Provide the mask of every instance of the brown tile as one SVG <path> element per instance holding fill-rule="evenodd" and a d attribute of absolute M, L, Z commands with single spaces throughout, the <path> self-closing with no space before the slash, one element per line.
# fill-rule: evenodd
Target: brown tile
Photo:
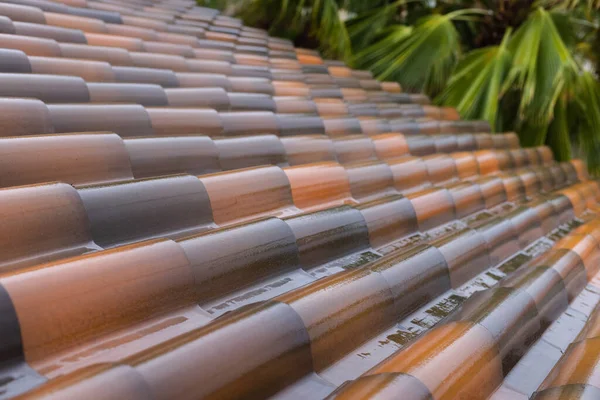
<path fill-rule="evenodd" d="M 58 57 L 64 56 L 69 58 L 69 53 L 63 54 L 61 48 L 57 42 L 51 39 L 47 39 L 24 36 L 21 36 L 9 34 L 0 34 L 0 44 L 1 48 L 20 50 L 29 56 Z"/>
<path fill-rule="evenodd" d="M 275 103 L 276 112 L 285 114 L 288 113 L 292 113 L 317 114 L 317 107 L 315 103 L 311 100 L 306 99 L 298 97 L 274 97 L 273 99 Z"/>
<path fill-rule="evenodd" d="M 529 292 L 508 287 L 497 287 L 478 292 L 462 303 L 457 312 L 452 314 L 451 320 L 463 323 L 468 321 L 485 327 L 492 335 L 502 358 L 503 370 L 505 375 L 523 355 L 527 350 L 530 344 L 539 336 L 541 329 L 537 306 Z"/>
<path fill-rule="evenodd" d="M 439 249 L 446 261 L 448 267 L 451 283 L 453 288 L 457 288 L 487 268 L 491 266 L 491 261 L 488 252 L 487 243 L 483 235 L 478 231 L 467 228 L 451 234 L 445 237 L 432 241 L 431 245 Z"/>
<path fill-rule="evenodd" d="M 475 136 L 471 134 L 461 134 L 457 136 L 457 140 L 458 150 L 463 151 L 472 151 L 477 150 L 477 142 Z"/>
<path fill-rule="evenodd" d="M 197 71 L 193 71 L 189 68 L 185 58 L 180 56 L 175 55 L 151 53 L 139 52 L 130 52 L 128 54 L 131 60 L 131 66 L 150 68 L 169 69 L 176 72 L 199 72 Z"/>
<path fill-rule="evenodd" d="M 227 96 L 229 100 L 230 110 L 233 111 L 265 111 L 276 112 L 276 105 L 272 97 L 266 94 L 246 93 L 228 93 Z"/>
<path fill-rule="evenodd" d="M 168 106 L 168 101 L 167 96 L 164 89 L 158 85 L 142 84 L 110 83 L 88 83 L 87 87 L 89 91 L 90 102 L 95 103 L 134 103 L 146 106 Z"/>
<path fill-rule="evenodd" d="M 276 218 L 270 218 L 250 223 L 216 230 L 197 236 L 188 237 L 178 241 L 190 261 L 196 285 L 200 288 L 198 302 L 202 303 L 238 290 L 251 284 L 299 268 L 299 259 L 295 236 L 286 223 Z"/>
<path fill-rule="evenodd" d="M 407 196 L 411 201 L 416 212 L 419 224 L 420 231 L 426 231 L 455 219 L 455 208 L 452 196 L 447 189 L 436 187 L 431 188 L 408 194 Z"/>
<path fill-rule="evenodd" d="M 19 50 L 5 49 L 0 49 L 0 57 L 2 57 L 3 61 L 2 65 L 0 67 L 0 72 L 5 73 L 32 73 L 32 67 L 29 58 L 26 54 Z"/>
<path fill-rule="evenodd" d="M 195 56 L 192 46 L 184 44 L 167 43 L 160 41 L 143 41 L 143 50 L 150 53 L 169 54 L 185 57 L 192 58 Z M 228 65 L 228 63 L 223 62 L 223 65 Z M 206 72 L 204 71 L 197 71 L 200 72 Z M 208 72 L 214 72 L 212 71 L 205 71 Z"/>
<path fill-rule="evenodd" d="M 403 193 L 407 193 L 417 191 L 430 186 L 428 171 L 425 162 L 420 158 L 409 156 L 405 156 L 387 160 L 387 162 L 392 170 L 394 179 L 394 183 L 397 190 Z"/>
<path fill-rule="evenodd" d="M 357 207 L 361 212 L 366 222 L 369 232 L 369 237 L 371 245 L 376 248 L 383 246 L 418 231 L 418 226 L 416 214 L 410 200 L 400 195 L 392 195 L 381 199 L 364 203 Z"/>
<path fill-rule="evenodd" d="M 129 51 L 146 51 L 145 47 L 145 43 L 141 39 L 123 36 L 119 36 L 110 34 L 92 33 L 85 33 L 85 38 L 87 42 L 90 46 L 100 46 L 113 47 L 125 49 Z"/>
<path fill-rule="evenodd" d="M 168 106 L 177 107 L 188 107 L 211 108 L 220 111 L 230 111 L 230 100 L 225 90 L 221 88 L 172 88 L 170 89 L 165 89 L 165 93 L 168 100 Z"/>
<path fill-rule="evenodd" d="M 186 173 L 198 175 L 220 171 L 219 154 L 217 147 L 209 137 L 203 136 L 174 136 L 170 137 L 134 137 L 123 140 L 131 162 L 131 167 L 135 178 L 146 178 L 164 175 Z"/>
<path fill-rule="evenodd" d="M 233 399 L 243 397 L 266 397 L 273 394 L 312 370 L 312 363 L 309 337 L 302 320 L 288 305 L 277 302 L 270 302 L 258 306 L 236 311 L 222 318 L 215 323 L 158 347 L 151 352 L 141 354 L 125 361 L 135 367 L 146 381 L 150 383 L 154 396 L 158 398 L 182 398 L 189 394 L 200 397 L 210 397 L 224 399 Z M 165 364 L 179 365 L 182 369 L 164 369 Z M 234 357 L 231 349 L 236 349 Z M 213 371 L 221 371 L 216 376 Z"/>
<path fill-rule="evenodd" d="M 407 142 L 409 151 L 411 155 L 418 156 L 422 156 L 432 154 L 436 152 L 434 140 L 430 136 L 426 135 L 404 135 Z"/>
<path fill-rule="evenodd" d="M 398 194 L 394 187 L 393 175 L 389 165 L 379 161 L 368 161 L 349 164 L 345 166 L 349 181 L 352 195 L 357 200 L 363 202 L 383 197 L 389 195 Z"/>
<path fill-rule="evenodd" d="M 0 101 L 0 128 L 4 135 L 16 136 L 36 134 L 44 134 L 53 133 L 55 129 L 48 109 L 44 103 L 35 99 L 2 98 Z"/>
<path fill-rule="evenodd" d="M 85 35 L 83 32 L 77 29 L 70 29 L 47 25 L 35 24 L 27 22 L 12 22 L 15 29 L 15 34 L 26 36 L 53 39 L 59 42 L 70 43 L 78 43 L 85 44 L 87 43 Z"/>
<path fill-rule="evenodd" d="M 230 113 L 220 113 L 219 115 L 223 128 L 223 133 L 228 136 L 234 136 L 254 134 L 273 134 L 277 135 L 279 132 L 279 128 L 276 116 L 270 112 L 235 112 Z"/>
<path fill-rule="evenodd" d="M 18 314 L 26 359 L 33 364 L 67 348 L 97 338 L 101 335 L 157 315 L 171 308 L 187 304 L 192 304 L 196 296 L 192 272 L 189 263 L 182 250 L 176 243 L 169 241 L 155 241 L 82 256 L 23 270 L 18 273 L 3 277 L 0 281 L 10 294 Z M 47 277 L 42 291 L 37 282 L 40 277 Z M 65 294 L 64 285 L 68 285 L 71 289 Z M 72 301 L 74 297 L 79 301 Z"/>
<path fill-rule="evenodd" d="M 325 134 L 325 128 L 322 118 L 315 116 L 293 115 L 275 115 L 277 122 L 280 136 L 301 135 Z"/>
<path fill-rule="evenodd" d="M 193 48 L 194 58 L 202 59 L 206 59 L 222 61 L 233 63 L 236 61 L 235 57 L 233 52 L 224 50 L 211 49 L 201 48 Z"/>
<path fill-rule="evenodd" d="M 473 153 L 476 158 L 478 163 L 479 175 L 487 175 L 495 172 L 499 170 L 499 164 L 494 151 L 488 150 L 480 150 Z"/>
<path fill-rule="evenodd" d="M 190 175 L 179 175 L 168 177 L 150 178 L 141 180 L 125 181 L 112 184 L 94 185 L 79 187 L 78 190 L 90 222 L 92 236 L 97 244 L 106 247 L 160 237 L 176 238 L 201 232 L 214 227 L 209 198 L 209 194 L 201 181 Z"/>
<path fill-rule="evenodd" d="M 359 120 L 354 118 L 329 118 L 323 120 L 324 125 L 326 134 L 332 137 L 346 135 L 363 134 L 362 129 Z"/>
<path fill-rule="evenodd" d="M 91 46 L 82 44 L 66 43 L 58 43 L 59 50 L 62 57 L 87 60 L 108 62 L 113 66 L 133 66 L 137 64 L 130 53 L 123 49 L 111 47 Z M 56 57 L 56 54 L 30 54 L 33 55 Z"/>
<path fill-rule="evenodd" d="M 291 166 L 296 165 L 328 161 L 337 161 L 336 154 L 331 140 L 325 136 L 319 135 L 312 135 L 308 136 L 293 136 L 280 138 L 286 152 L 288 162 Z"/>
<path fill-rule="evenodd" d="M 518 175 L 513 173 L 501 173 L 497 175 L 502 181 L 505 189 L 506 195 L 508 201 L 517 201 L 521 200 L 525 198 L 525 189 L 524 185 L 522 181 Z"/>
<path fill-rule="evenodd" d="M 530 295 L 536 305 L 540 319 L 541 329 L 545 329 L 569 306 L 569 300 L 565 284 L 560 274 L 554 269 L 549 266 L 537 266 L 534 261 L 530 266 L 522 267 L 505 279 L 500 282 L 501 287 L 508 287 L 521 290 Z"/>
<path fill-rule="evenodd" d="M 166 88 L 179 86 L 178 78 L 174 72 L 166 69 L 158 69 L 134 67 L 112 67 L 113 74 L 114 76 L 112 80 L 114 81 L 126 83 L 140 83 L 157 84 Z"/>
<path fill-rule="evenodd" d="M 519 241 L 522 249 L 526 247 L 538 238 L 542 236 L 544 233 L 541 226 L 541 220 L 535 210 L 525 206 L 521 206 L 508 213 L 505 217 L 511 221 L 519 235 Z"/>
<path fill-rule="evenodd" d="M 368 136 L 352 136 L 335 139 L 333 141 L 334 148 L 339 162 L 343 164 L 354 162 L 358 162 L 373 161 L 377 160 L 374 143 Z"/>
<path fill-rule="evenodd" d="M 284 170 L 291 186 L 294 204 L 299 208 L 305 211 L 320 209 L 347 204 L 352 204 L 356 201 L 351 197 L 349 180 L 346 171 L 341 165 L 331 162 L 323 162 L 284 168 Z"/>
<path fill-rule="evenodd" d="M 47 23 L 46 13 L 42 12 L 41 9 L 35 7 L 24 5 L 18 4 L 2 3 L 0 6 L 0 14 L 9 18 L 14 21 L 19 21 L 32 23 L 43 24 Z"/>
<path fill-rule="evenodd" d="M 49 116 L 56 133 L 90 131 L 111 131 L 123 136 L 127 136 L 152 135 L 157 130 L 153 130 L 152 124 L 147 112 L 142 106 L 136 105 L 90 105 L 84 104 L 78 105 L 71 104 L 67 105 L 48 105 Z"/>
<path fill-rule="evenodd" d="M 483 326 L 464 322 L 443 325 L 426 333 L 422 338 L 367 373 L 371 375 L 392 372 L 409 374 L 420 380 L 430 391 L 435 399 L 446 400 L 461 398 L 476 398 L 488 396 L 502 381 L 502 368 L 499 354 L 491 334 Z"/>
<path fill-rule="evenodd" d="M 429 155 L 422 158 L 427 168 L 429 180 L 432 184 L 445 184 L 453 181 L 457 179 L 457 173 L 454 160 L 451 156 L 435 154 L 433 155 Z"/>
<path fill-rule="evenodd" d="M 600 248 L 597 241 L 595 240 L 593 236 L 587 234 L 571 233 L 570 235 L 560 240 L 555 246 L 556 249 L 565 249 L 570 250 L 579 255 L 585 267 L 588 276 L 588 280 L 591 280 L 596 274 L 598 272 L 600 259 Z"/>
<path fill-rule="evenodd" d="M 103 21 L 96 19 L 76 16 L 50 12 L 44 12 L 43 17 L 47 25 L 58 26 L 73 29 L 79 29 L 85 32 L 98 33 L 108 33 L 108 29 L 106 25 Z M 45 22 L 27 21 L 28 22 L 44 23 Z"/>
<path fill-rule="evenodd" d="M 344 101 L 340 99 L 328 98 L 315 98 L 314 100 L 317 110 L 318 114 L 323 117 L 327 117 L 344 116 L 350 114 L 349 109 L 346 105 Z M 332 125 L 332 123 L 329 124 Z"/>
<path fill-rule="evenodd" d="M 498 205 L 507 201 L 508 201 L 507 191 L 506 190 L 505 185 L 502 179 L 497 177 L 491 177 L 481 177 L 474 180 L 479 186 L 485 201 L 486 208 L 490 208 Z"/>
<path fill-rule="evenodd" d="M 54 396 L 59 396 L 64 399 L 74 400 L 80 397 L 84 393 L 95 393 L 96 398 L 100 400 L 107 400 L 114 396 L 118 397 L 122 396 L 132 400 L 142 400 L 152 396 L 152 393 L 148 385 L 134 369 L 128 366 L 113 364 L 98 364 L 96 366 L 82 370 L 76 373 L 67 375 L 57 379 L 53 379 L 44 384 L 33 389 L 26 394 L 31 398 L 43 398 L 49 395 Z M 106 382 L 112 382 L 108 386 Z"/>
<path fill-rule="evenodd" d="M 417 379 L 409 375 L 400 373 L 381 373 L 375 375 L 363 376 L 353 381 L 348 382 L 338 388 L 339 389 L 330 395 L 327 399 L 344 400 L 363 400 L 375 398 L 383 400 L 397 399 L 400 394 L 404 400 L 434 400 L 426 387 Z"/>
<path fill-rule="evenodd" d="M 539 266 L 548 266 L 557 272 L 561 277 L 563 281 L 570 301 L 584 288 L 587 283 L 587 272 L 580 256 L 572 250 L 563 248 L 561 249 L 553 249 L 549 252 L 535 259 L 531 264 Z"/>
<path fill-rule="evenodd" d="M 215 144 L 217 148 L 219 156 L 219 164 L 223 170 L 231 170 L 262 165 L 272 165 L 287 166 L 286 152 L 279 138 L 273 135 L 261 135 L 259 136 L 253 136 L 230 138 L 224 138 L 215 140 Z"/>
<path fill-rule="evenodd" d="M 107 133 L 90 133 L 86 134 L 27 136 L 0 139 L 0 187 L 18 186 L 55 181 L 60 181 L 72 184 L 85 184 L 115 181 L 133 178 L 128 154 L 122 140 L 118 135 Z"/>
<path fill-rule="evenodd" d="M 512 161 L 512 165 L 516 168 L 526 166 L 528 161 L 528 156 L 524 149 L 519 148 L 517 149 L 513 149 L 509 150 L 511 155 Z"/>
<path fill-rule="evenodd" d="M 286 221 L 294 233 L 300 254 L 301 267 L 305 270 L 313 270 L 312 272 L 318 274 L 324 264 L 358 252 L 368 250 L 370 247 L 368 227 L 360 211 L 347 206 L 341 206 L 304 214 L 286 219 Z"/>
<path fill-rule="evenodd" d="M 395 320 L 393 299 L 386 281 L 381 275 L 367 270 L 358 270 L 322 279 L 314 284 L 276 298 L 275 300 L 288 304 L 302 317 L 310 338 L 314 367 L 317 372 L 334 362 L 346 353 L 359 346 L 364 341 L 391 324 Z"/>
<path fill-rule="evenodd" d="M 202 134 L 212 136 L 221 134 L 223 130 L 223 124 L 219 115 L 216 111 L 208 109 L 188 108 L 149 108 L 145 110 L 151 122 L 153 132 L 157 135 L 174 135 Z"/>
<path fill-rule="evenodd" d="M 1 267 L 4 272 L 57 259 L 79 254 L 98 248 L 92 241 L 86 214 L 80 198 L 75 189 L 66 184 L 54 183 L 45 185 L 27 186 L 0 190 L 0 200 L 3 212 L 3 232 L 0 238 L 5 250 L 2 255 Z"/>
<path fill-rule="evenodd" d="M 509 220 L 502 217 L 496 217 L 471 227 L 479 232 L 487 244 L 490 260 L 490 265 L 495 266 L 505 259 L 516 253 L 520 250 L 519 236 L 513 225 Z"/>
<path fill-rule="evenodd" d="M 214 221 L 220 225 L 241 222 L 265 216 L 277 216 L 281 217 L 296 214 L 298 210 L 294 205 L 289 183 L 284 172 L 278 167 L 270 166 L 259 167 L 200 176 L 200 181 L 204 184 L 210 198 Z"/>
<path fill-rule="evenodd" d="M 450 153 L 458 151 L 458 146 L 457 137 L 453 135 L 437 135 L 433 137 L 437 154 L 438 153 Z"/>
<path fill-rule="evenodd" d="M 130 25 L 118 24 L 107 23 L 105 24 L 108 34 L 121 36 L 138 38 L 144 40 L 155 40 L 158 38 L 157 33 L 154 29 L 145 28 L 137 26 Z"/>
<path fill-rule="evenodd" d="M 534 400 L 576 400 L 593 400 L 600 397 L 600 389 L 591 385 L 571 384 L 536 392 L 531 399 Z"/>
<path fill-rule="evenodd" d="M 369 135 L 373 135 L 392 132 L 392 129 L 388 121 L 383 119 L 363 118 L 359 120 L 361 129 L 365 134 Z"/>
<path fill-rule="evenodd" d="M 470 152 L 457 152 L 450 154 L 454 161 L 457 172 L 458 178 L 461 179 L 470 178 L 478 175 L 478 165 L 476 157 Z"/>
<path fill-rule="evenodd" d="M 597 372 L 599 339 L 595 338 L 571 344 L 561 359 L 542 384 L 538 390 L 540 391 L 565 385 L 586 384 L 593 386 L 597 388 L 600 384 Z"/>
<path fill-rule="evenodd" d="M 402 252 L 395 256 L 376 261 L 369 267 L 372 271 L 380 273 L 386 280 L 392 292 L 396 310 L 396 318 L 400 320 L 451 288 L 450 275 L 447 263 L 442 253 L 435 247 L 428 245 L 419 245 L 407 251 Z"/>
<path fill-rule="evenodd" d="M 486 207 L 485 199 L 481 190 L 478 184 L 463 181 L 447 185 L 445 187 L 449 190 L 455 204 L 456 216 L 458 218 L 462 218 L 481 210 Z"/>
<path fill-rule="evenodd" d="M 374 135 L 371 138 L 375 147 L 375 153 L 380 160 L 389 160 L 406 155 L 409 153 L 408 145 L 404 135 L 391 133 Z"/>

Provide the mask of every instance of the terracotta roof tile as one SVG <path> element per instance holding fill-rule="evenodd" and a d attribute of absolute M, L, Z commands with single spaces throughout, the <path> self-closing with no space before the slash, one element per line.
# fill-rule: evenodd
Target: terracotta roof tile
<path fill-rule="evenodd" d="M 433 106 L 426 95 L 404 93 L 398 83 L 377 81 L 369 71 L 359 71 L 256 29 L 189 0 L 2 0 L 0 12 L 0 215 L 0 397 L 138 399 L 205 398 L 288 398 L 513 399 L 597 398 L 600 386 L 593 372 L 600 360 L 597 343 L 600 249 L 600 187 L 579 160 L 558 163 L 548 147 L 521 148 L 516 133 L 491 134 L 487 121 L 461 121 L 455 109 Z"/>

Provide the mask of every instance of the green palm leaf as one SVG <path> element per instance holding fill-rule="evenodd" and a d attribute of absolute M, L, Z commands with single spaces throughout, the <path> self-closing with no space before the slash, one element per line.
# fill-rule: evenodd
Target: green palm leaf
<path fill-rule="evenodd" d="M 511 34 L 510 28 L 506 33 L 501 44 L 497 46 L 492 46 L 475 50 L 467 54 L 457 67 L 444 90 L 436 100 L 436 102 L 455 107 L 464 119 L 484 119 L 489 121 L 492 127 L 497 127 L 498 110 L 502 87 L 511 63 L 511 55 L 508 50 L 508 44 Z"/>
<path fill-rule="evenodd" d="M 352 43 L 352 47 L 354 51 L 359 51 L 363 49 L 372 42 L 375 37 L 381 33 L 391 20 L 392 21 L 400 6 L 412 1 L 410 0 L 400 0 L 387 4 L 377 8 L 373 8 L 366 12 L 360 14 L 346 22 L 346 26 Z M 414 2 L 419 0 L 411 0 Z"/>
<path fill-rule="evenodd" d="M 504 91 L 516 86 L 521 92 L 521 100 L 519 110 L 519 119 L 522 123 L 520 129 L 522 143 L 526 145 L 537 145 L 544 144 L 548 128 L 553 120 L 556 103 L 561 95 L 568 96 L 568 92 L 572 90 L 580 69 L 558 31 L 550 13 L 542 8 L 537 8 L 528 19 L 518 30 L 510 41 L 509 48 L 513 56 L 512 66 L 504 85 Z"/>
<path fill-rule="evenodd" d="M 341 20 L 340 11 L 335 0 L 314 0 L 312 6 L 312 13 L 311 22 L 313 35 L 317 38 L 320 44 L 320 48 L 325 56 L 334 58 L 349 59 L 351 54 L 351 44 L 349 35 L 345 23 Z"/>
<path fill-rule="evenodd" d="M 400 82 L 402 86 L 411 91 L 424 91 L 430 95 L 435 95 L 442 90 L 456 64 L 461 53 L 460 37 L 452 21 L 463 19 L 471 14 L 482 13 L 479 9 L 466 9 L 442 15 L 436 14 L 421 18 L 414 27 L 408 27 L 401 25 L 393 25 L 381 40 L 357 53 L 353 60 L 356 66 L 372 70 L 381 79 L 394 80 Z"/>
<path fill-rule="evenodd" d="M 570 106 L 569 113 L 570 123 L 569 127 L 572 139 L 577 148 L 580 155 L 585 157 L 591 172 L 597 175 L 600 173 L 600 84 L 594 75 L 588 72 L 584 72 L 578 78 L 575 87 L 574 94 L 570 100 Z"/>

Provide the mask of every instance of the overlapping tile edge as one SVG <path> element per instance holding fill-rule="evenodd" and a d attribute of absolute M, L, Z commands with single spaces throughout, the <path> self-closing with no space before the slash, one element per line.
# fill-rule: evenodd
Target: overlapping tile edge
<path fill-rule="evenodd" d="M 426 96 L 402 93 L 400 87 L 293 45 L 188 0 L 61 0 L 1 0 L 0 5 L 0 153 L 0 245 L 0 398 L 130 399 L 281 398 L 526 399 L 596 398 L 600 388 L 591 372 L 598 362 L 596 339 L 600 245 L 600 185 L 588 177 L 582 162 L 556 163 L 548 147 L 521 149 L 516 134 L 488 134 L 489 126 L 479 121 L 461 121 L 454 110 L 430 106 Z M 528 373 L 541 360 L 547 364 Z"/>

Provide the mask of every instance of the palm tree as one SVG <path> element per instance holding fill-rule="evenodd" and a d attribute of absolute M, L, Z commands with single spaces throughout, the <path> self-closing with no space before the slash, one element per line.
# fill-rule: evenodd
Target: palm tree
<path fill-rule="evenodd" d="M 301 46 L 318 47 L 326 56 L 341 59 L 354 67 L 368 69 L 381 79 L 398 81 L 407 91 L 425 92 L 438 104 L 456 107 L 464 119 L 487 119 L 496 131 L 517 130 L 524 145 L 550 145 L 558 160 L 567 160 L 574 154 L 586 158 L 591 172 L 600 174 L 600 83 L 598 79 L 600 40 L 600 0 L 445 0 L 243 0 L 237 2 L 239 14 L 247 23 L 268 28 L 271 34 L 289 37 Z"/>

